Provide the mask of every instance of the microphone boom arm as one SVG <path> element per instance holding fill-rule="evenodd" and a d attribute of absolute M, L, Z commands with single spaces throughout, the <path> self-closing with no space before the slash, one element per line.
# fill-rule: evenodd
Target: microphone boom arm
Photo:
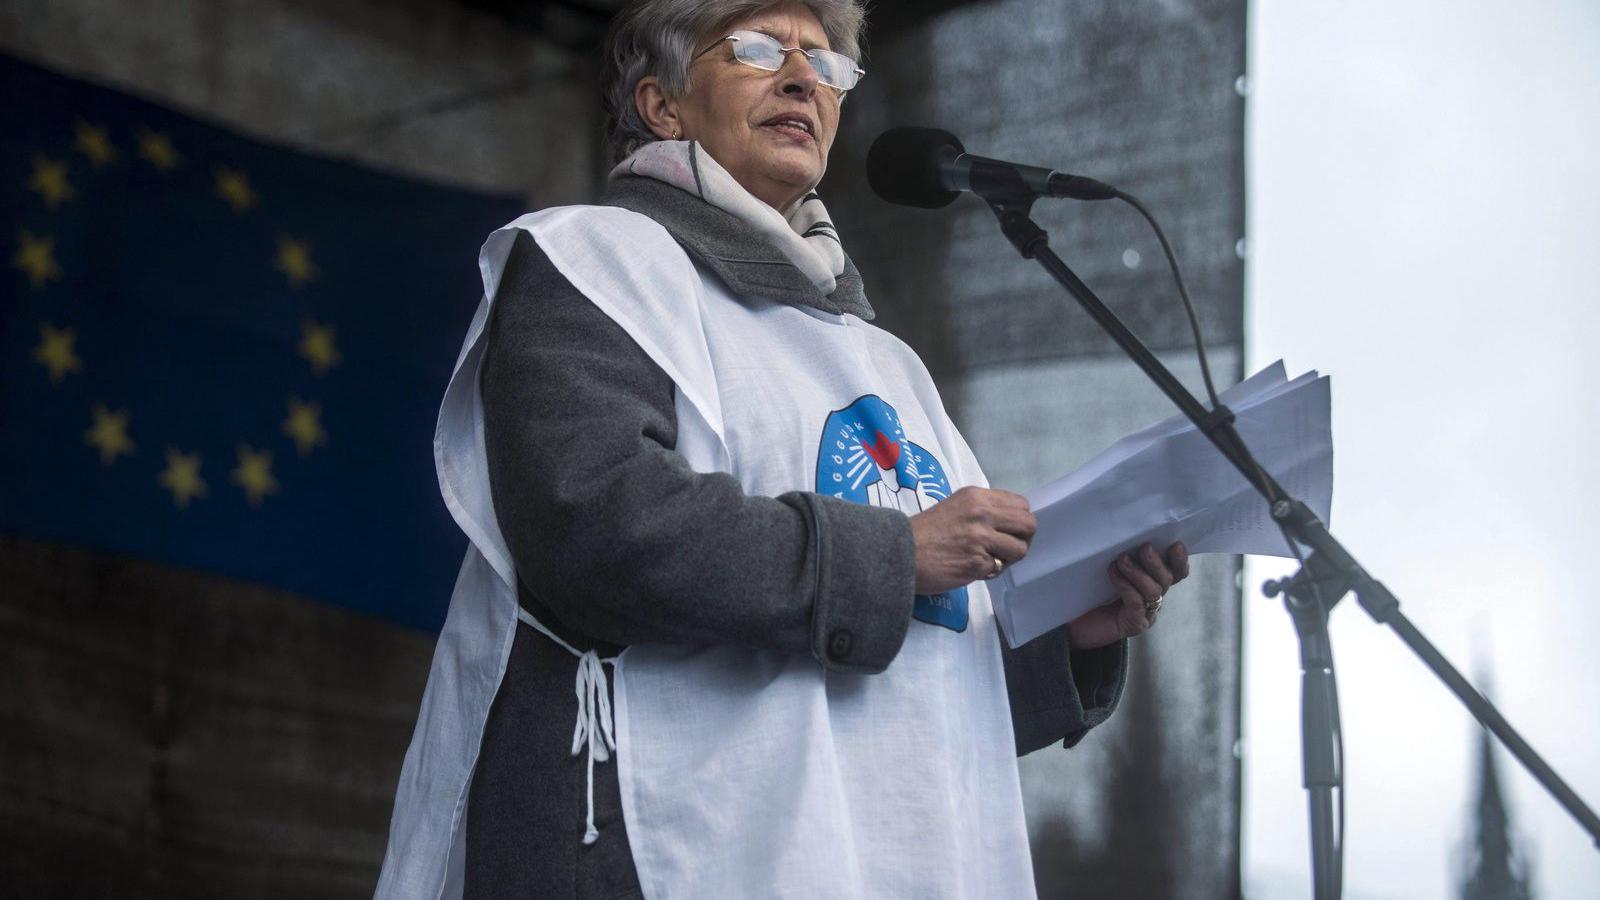
<path fill-rule="evenodd" d="M 1266 589 L 1270 597 L 1282 589 L 1302 644 L 1303 685 L 1302 726 L 1305 779 L 1311 816 L 1314 898 L 1332 900 L 1341 894 L 1343 833 L 1335 855 L 1330 790 L 1339 785 L 1342 758 L 1328 766 L 1333 737 L 1329 727 L 1339 719 L 1326 632 L 1327 613 L 1346 591 L 1354 591 L 1359 604 L 1374 621 L 1388 625 L 1484 727 L 1488 728 L 1574 819 L 1600 849 L 1600 818 L 1401 612 L 1398 598 L 1360 566 L 1309 507 L 1292 497 L 1257 464 L 1232 424 L 1233 416 L 1224 405 L 1207 410 L 1049 246 L 1048 234 L 1029 217 L 1038 195 L 1012 167 L 983 165 L 972 168 L 971 190 L 985 200 L 998 218 L 1001 230 L 1024 258 L 1034 259 L 1061 284 L 1163 392 L 1200 429 L 1268 503 L 1271 516 L 1296 542 L 1311 548 L 1314 565 L 1303 567 L 1299 584 L 1275 582 Z M 1314 586 L 1332 579 L 1340 593 L 1325 603 Z"/>

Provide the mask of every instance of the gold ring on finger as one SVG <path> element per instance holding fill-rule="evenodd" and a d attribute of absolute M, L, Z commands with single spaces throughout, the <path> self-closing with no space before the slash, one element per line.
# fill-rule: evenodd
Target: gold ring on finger
<path fill-rule="evenodd" d="M 1000 576 L 1004 570 L 1005 564 L 1000 558 L 996 557 L 993 560 L 993 570 L 989 578 L 994 578 Z"/>

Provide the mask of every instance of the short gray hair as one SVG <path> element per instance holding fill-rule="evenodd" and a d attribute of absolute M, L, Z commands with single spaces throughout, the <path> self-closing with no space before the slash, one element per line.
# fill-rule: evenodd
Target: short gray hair
<path fill-rule="evenodd" d="M 605 42 L 601 81 L 606 145 L 613 165 L 645 144 L 657 140 L 640 115 L 633 96 L 640 80 L 653 74 L 669 94 L 682 97 L 689 89 L 688 67 L 700 41 L 718 28 L 768 8 L 787 5 L 783 0 L 636 0 L 616 15 Z M 866 9 L 860 0 L 795 0 L 817 17 L 832 49 L 860 61 Z"/>

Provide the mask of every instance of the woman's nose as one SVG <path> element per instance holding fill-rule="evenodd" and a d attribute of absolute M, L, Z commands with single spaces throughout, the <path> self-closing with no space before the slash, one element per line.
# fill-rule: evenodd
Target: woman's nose
<path fill-rule="evenodd" d="M 799 51 L 787 52 L 784 66 L 779 70 L 780 90 L 785 94 L 807 99 L 814 93 L 820 82 L 819 76 L 804 53 Z"/>

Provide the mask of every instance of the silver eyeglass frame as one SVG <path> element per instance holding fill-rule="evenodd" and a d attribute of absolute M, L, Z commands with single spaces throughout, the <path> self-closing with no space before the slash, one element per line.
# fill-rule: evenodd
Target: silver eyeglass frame
<path fill-rule="evenodd" d="M 764 33 L 746 30 L 732 33 L 716 40 L 689 60 L 691 64 L 724 42 L 729 41 L 740 42 L 742 34 L 754 35 L 777 44 L 786 61 L 789 53 L 798 52 L 803 54 L 818 74 L 820 83 L 835 91 L 842 102 L 845 95 L 856 86 L 867 73 L 859 65 L 855 60 L 844 54 L 820 48 L 808 49 L 797 47 L 790 48 L 782 47 L 781 41 Z M 842 88 L 821 79 L 821 72 L 814 64 L 814 53 L 826 53 L 848 62 L 855 76 L 855 81 L 849 88 Z M 734 61 L 762 71 L 775 72 L 781 70 L 782 66 L 772 69 L 739 58 L 736 47 Z"/>

